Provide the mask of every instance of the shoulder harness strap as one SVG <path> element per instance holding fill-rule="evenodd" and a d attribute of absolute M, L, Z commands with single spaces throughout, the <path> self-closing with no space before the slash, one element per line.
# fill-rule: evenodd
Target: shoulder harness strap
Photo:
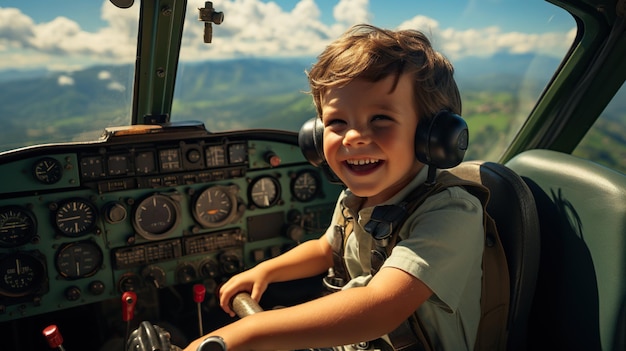
<path fill-rule="evenodd" d="M 323 285 L 331 292 L 335 292 L 340 290 L 350 279 L 344 259 L 345 244 L 349 235 L 352 233 L 354 223 L 352 217 L 343 203 L 340 203 L 342 215 L 333 229 L 333 242 L 332 246 L 333 258 L 333 267 L 329 269 L 327 276 L 323 278 Z"/>
<path fill-rule="evenodd" d="M 412 192 L 400 204 L 379 206 L 374 209 L 370 221 L 366 224 L 364 229 L 371 234 L 375 244 L 371 255 L 372 275 L 378 271 L 399 240 L 398 236 L 399 230 L 410 214 L 430 196 L 452 186 L 461 186 L 479 199 L 483 206 L 483 219 L 485 231 L 485 245 L 482 264 L 483 272 L 481 300 L 481 316 L 475 350 L 502 349 L 506 346 L 506 327 L 509 303 L 509 275 L 503 248 L 494 221 L 486 210 L 490 195 L 489 190 L 481 184 L 460 178 L 446 171 L 442 171 L 437 177 L 435 183 L 421 185 Z M 340 290 L 349 279 L 344 259 L 345 243 L 353 228 L 353 218 L 344 210 L 340 222 L 335 226 L 333 251 L 334 267 L 329 270 L 329 275 L 324 280 L 324 284 L 332 291 Z M 428 351 L 432 350 L 432 345 L 416 313 L 413 313 L 410 318 L 389 334 L 394 350 L 409 351 L 423 350 Z"/>

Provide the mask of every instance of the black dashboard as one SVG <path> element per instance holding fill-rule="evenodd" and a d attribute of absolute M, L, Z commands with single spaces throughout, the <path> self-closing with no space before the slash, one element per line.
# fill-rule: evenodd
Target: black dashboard
<path fill-rule="evenodd" d="M 328 224 L 340 186 L 330 183 L 322 172 L 308 163 L 299 149 L 296 132 L 255 130 L 213 134 L 205 130 L 202 124 L 189 122 L 164 126 L 136 126 L 107 129 L 99 141 L 42 145 L 4 152 L 0 156 L 0 323 L 108 300 L 116 301 L 127 291 L 141 292 L 147 289 L 158 289 L 196 282 L 203 282 L 209 289 L 234 274 L 287 250 L 303 241 L 319 237 Z"/>

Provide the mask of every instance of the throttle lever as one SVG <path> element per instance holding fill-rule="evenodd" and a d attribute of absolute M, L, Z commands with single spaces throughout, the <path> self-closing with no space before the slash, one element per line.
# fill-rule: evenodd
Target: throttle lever
<path fill-rule="evenodd" d="M 202 284 L 196 284 L 193 286 L 194 300 L 197 305 L 197 310 L 199 330 L 200 336 L 204 335 L 203 328 L 202 316 L 201 305 L 204 300 L 206 292 L 206 287 Z"/>
<path fill-rule="evenodd" d="M 147 321 L 143 321 L 136 330 L 131 333 L 126 346 L 126 351 L 152 351 L 156 350 L 167 351 L 182 351 L 179 347 L 171 344 L 169 332 L 157 325 L 153 325 Z M 231 301 L 231 307 L 238 317 L 243 318 L 252 314 L 264 311 L 259 304 L 246 292 L 240 292 L 235 295 Z M 223 341 L 218 335 L 205 338 L 196 351 L 226 351 L 226 346 Z"/>
<path fill-rule="evenodd" d="M 142 321 L 138 328 L 133 331 L 128 339 L 126 347 L 126 351 L 152 351 L 156 350 L 165 351 L 182 351 L 179 347 L 171 344 L 170 340 L 171 336 L 169 332 L 157 325 L 153 325 L 147 321 Z"/>
<path fill-rule="evenodd" d="M 136 307 L 137 297 L 135 292 L 129 291 L 125 291 L 122 296 L 122 311 L 123 321 L 127 322 L 133 319 L 134 315 L 135 305 Z"/>
<path fill-rule="evenodd" d="M 231 299 L 231 307 L 238 317 L 243 318 L 250 315 L 263 311 L 259 304 L 252 298 L 248 292 L 239 292 Z M 202 343 L 198 346 L 197 351 L 226 351 L 226 346 L 222 338 L 218 336 L 211 336 L 204 339 Z"/>
<path fill-rule="evenodd" d="M 130 333 L 130 322 L 134 316 L 134 312 L 137 300 L 136 292 L 129 291 L 125 291 L 122 296 L 122 317 L 126 324 L 126 332 L 125 339 L 128 340 Z"/>
<path fill-rule="evenodd" d="M 238 317 L 242 318 L 255 313 L 262 312 L 263 310 L 257 302 L 252 298 L 248 292 L 240 292 L 235 295 L 231 301 L 231 307 Z"/>

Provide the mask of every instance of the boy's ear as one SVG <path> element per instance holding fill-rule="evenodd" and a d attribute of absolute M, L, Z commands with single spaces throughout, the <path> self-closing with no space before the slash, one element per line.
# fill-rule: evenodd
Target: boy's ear
<path fill-rule="evenodd" d="M 421 162 L 441 169 L 452 168 L 462 162 L 468 146 L 468 128 L 464 118 L 445 109 L 430 118 L 422 118 L 418 124 L 415 136 L 415 156 Z M 314 117 L 304 123 L 299 132 L 298 142 L 304 156 L 313 166 L 320 167 L 326 163 L 323 148 L 323 135 L 324 127 L 319 117 Z"/>
<path fill-rule="evenodd" d="M 460 116 L 447 110 L 442 110 L 431 118 L 422 118 L 418 124 L 415 137 L 415 153 L 418 160 L 423 163 L 434 166 L 441 169 L 451 168 L 456 166 L 462 162 L 469 143 L 468 127 L 464 119 Z"/>

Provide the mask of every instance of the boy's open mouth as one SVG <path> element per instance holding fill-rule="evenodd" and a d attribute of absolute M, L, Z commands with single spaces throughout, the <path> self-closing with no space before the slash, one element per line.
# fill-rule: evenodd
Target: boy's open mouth
<path fill-rule="evenodd" d="M 384 161 L 376 159 L 360 159 L 358 160 L 346 160 L 347 167 L 352 170 L 358 172 L 363 172 L 367 171 L 372 170 L 380 166 Z"/>

